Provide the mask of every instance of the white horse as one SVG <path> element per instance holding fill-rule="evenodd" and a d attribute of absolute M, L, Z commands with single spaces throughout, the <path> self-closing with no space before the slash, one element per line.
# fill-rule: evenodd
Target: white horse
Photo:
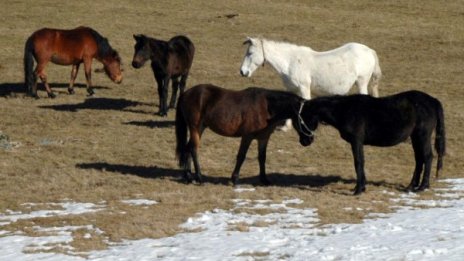
<path fill-rule="evenodd" d="M 375 97 L 378 97 L 378 83 L 381 77 L 381 70 L 376 52 L 372 49 L 362 44 L 356 43 L 348 43 L 338 48 L 329 51 L 321 52 L 315 51 L 308 47 L 258 38 L 249 38 L 243 43 L 249 45 L 240 70 L 241 75 L 247 77 L 251 77 L 252 73 L 261 65 L 268 63 L 279 73 L 287 90 L 296 94 L 305 99 L 309 99 L 313 96 L 344 95 L 348 94 L 352 87 L 356 85 L 360 94 L 370 94 Z M 286 126 L 290 127 L 289 121 L 288 120 Z"/>

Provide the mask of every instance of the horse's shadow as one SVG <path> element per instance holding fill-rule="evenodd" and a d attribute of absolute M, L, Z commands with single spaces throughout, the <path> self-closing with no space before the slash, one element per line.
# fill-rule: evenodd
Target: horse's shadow
<path fill-rule="evenodd" d="M 0 96 L 15 96 L 21 93 L 25 95 L 26 93 L 26 87 L 23 82 L 18 82 L 20 83 L 1 83 L 0 86 Z M 66 94 L 67 92 L 67 88 L 69 87 L 69 83 L 49 83 L 50 87 L 55 89 L 58 88 L 66 88 Z M 86 84 L 81 84 L 77 83 L 73 85 L 76 88 L 86 88 Z M 93 89 L 109 89 L 109 87 L 101 86 L 92 86 Z M 39 83 L 37 87 L 39 91 L 40 90 L 45 90 L 43 83 Z"/>
<path fill-rule="evenodd" d="M 80 163 L 75 166 L 80 169 L 88 169 L 103 170 L 124 175 L 132 175 L 144 178 L 156 179 L 159 178 L 169 178 L 173 181 L 184 184 L 186 184 L 181 171 L 177 169 L 171 169 L 154 166 L 134 166 L 122 164 L 112 164 L 104 162 L 98 162 L 94 163 Z M 318 190 L 333 183 L 356 184 L 356 179 L 346 179 L 336 175 L 323 175 L 319 174 L 311 175 L 306 174 L 302 175 L 293 174 L 271 173 L 267 175 L 273 187 L 292 187 L 303 190 Z M 229 177 L 222 177 L 202 175 L 204 184 L 210 184 L 228 186 L 233 186 Z M 394 184 L 384 181 L 367 181 L 368 185 L 388 187 L 398 191 L 404 191 L 406 188 L 398 184 Z M 239 182 L 240 185 L 263 186 L 259 180 L 259 175 L 241 178 Z M 349 192 L 343 191 L 334 193 L 352 195 L 351 189 Z"/>
<path fill-rule="evenodd" d="M 121 174 L 126 175 L 131 175 L 138 176 L 144 178 L 159 178 L 168 177 L 174 180 L 181 180 L 181 176 L 179 171 L 171 169 L 163 168 L 156 166 L 148 166 L 150 167 L 142 166 L 135 166 L 120 164 L 112 164 L 104 162 L 97 162 L 95 163 L 82 163 L 76 164 L 76 167 L 80 169 L 88 169 L 103 170 L 107 171 Z"/>
<path fill-rule="evenodd" d="M 39 107 L 39 108 L 56 110 L 57 111 L 67 111 L 76 112 L 83 109 L 104 110 L 115 110 L 132 112 L 137 113 L 149 113 L 142 110 L 127 109 L 128 107 L 132 107 L 141 105 L 145 105 L 145 103 L 125 99 L 103 98 L 86 98 L 82 103 L 74 104 L 45 105 Z"/>
<path fill-rule="evenodd" d="M 175 126 L 175 122 L 173 121 L 156 121 L 151 120 L 147 121 L 134 121 L 126 122 L 123 124 L 132 125 L 145 127 L 152 128 L 167 128 Z"/>

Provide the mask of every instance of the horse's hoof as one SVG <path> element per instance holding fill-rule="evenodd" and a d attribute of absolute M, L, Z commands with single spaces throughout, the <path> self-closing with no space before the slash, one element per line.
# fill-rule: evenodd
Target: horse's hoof
<path fill-rule="evenodd" d="M 68 89 L 68 93 L 71 95 L 75 94 L 75 93 L 74 89 Z"/>
<path fill-rule="evenodd" d="M 88 89 L 87 92 L 88 92 L 88 96 L 94 96 L 95 92 L 91 89 Z"/>
<path fill-rule="evenodd" d="M 354 194 L 352 194 L 356 196 L 357 195 L 363 194 L 361 193 L 365 192 L 365 187 L 355 187 Z"/>
<path fill-rule="evenodd" d="M 409 186 L 405 188 L 405 192 L 416 192 L 416 188 L 415 190 L 414 186 L 410 185 Z"/>
<path fill-rule="evenodd" d="M 48 92 L 48 97 L 53 99 L 57 97 L 56 96 L 53 92 L 49 93 Z"/>
<path fill-rule="evenodd" d="M 429 188 L 429 185 L 422 185 L 417 188 L 416 189 L 417 192 L 422 192 Z"/>
<path fill-rule="evenodd" d="M 186 170 L 183 174 L 183 178 L 186 183 L 189 184 L 193 182 L 193 180 L 191 172 L 187 171 Z"/>
<path fill-rule="evenodd" d="M 162 117 L 166 117 L 167 116 L 167 112 L 160 112 L 162 111 L 158 112 L 158 115 Z"/>

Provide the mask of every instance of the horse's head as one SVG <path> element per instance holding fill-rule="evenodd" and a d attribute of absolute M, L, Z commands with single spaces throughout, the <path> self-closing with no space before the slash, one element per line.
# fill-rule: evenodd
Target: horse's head
<path fill-rule="evenodd" d="M 150 54 L 151 52 L 148 39 L 145 35 L 141 34 L 139 35 L 133 35 L 134 38 L 136 42 L 134 48 L 134 54 L 132 62 L 132 66 L 137 69 L 142 67 L 145 63 L 146 61 L 150 59 Z"/>
<path fill-rule="evenodd" d="M 317 115 L 311 113 L 309 109 L 304 110 L 305 100 L 301 100 L 298 110 L 295 115 L 292 119 L 292 123 L 295 130 L 298 131 L 300 144 L 303 146 L 308 146 L 313 142 L 314 138 L 314 133 L 318 126 L 319 121 Z"/>
<path fill-rule="evenodd" d="M 264 55 L 263 42 L 262 40 L 248 37 L 246 41 L 242 44 L 249 45 L 240 69 L 240 74 L 245 77 L 251 77 L 252 73 L 261 65 L 264 65 L 265 59 Z"/>
<path fill-rule="evenodd" d="M 121 83 L 123 78 L 122 74 L 121 63 L 121 59 L 117 51 L 111 49 L 111 53 L 103 59 L 104 70 L 107 75 L 113 82 L 117 83 Z"/>

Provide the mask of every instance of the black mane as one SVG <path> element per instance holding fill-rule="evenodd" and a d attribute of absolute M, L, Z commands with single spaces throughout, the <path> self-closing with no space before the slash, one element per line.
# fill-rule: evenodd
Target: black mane
<path fill-rule="evenodd" d="M 115 56 L 119 57 L 119 55 L 110 45 L 107 38 L 106 38 L 101 35 L 96 31 L 90 28 L 89 29 L 97 44 L 98 51 L 97 55 L 99 58 L 103 58 L 108 56 L 110 55 L 114 55 L 115 53 Z"/>

